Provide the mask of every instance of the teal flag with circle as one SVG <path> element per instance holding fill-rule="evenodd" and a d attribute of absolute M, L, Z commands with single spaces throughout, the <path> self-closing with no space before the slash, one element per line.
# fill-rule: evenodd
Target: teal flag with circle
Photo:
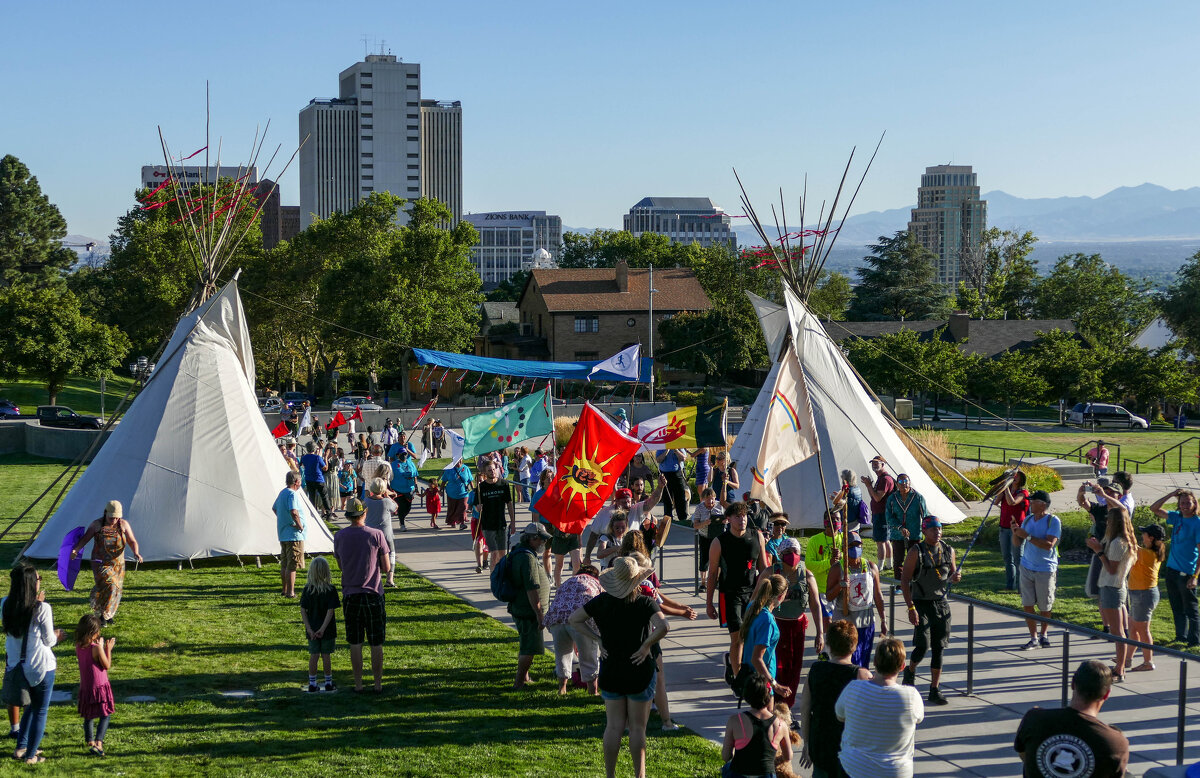
<path fill-rule="evenodd" d="M 543 390 L 512 401 L 497 409 L 466 418 L 462 423 L 465 442 L 462 455 L 464 459 L 515 445 L 525 440 L 552 434 L 553 426 L 549 411 L 547 390 Z"/>

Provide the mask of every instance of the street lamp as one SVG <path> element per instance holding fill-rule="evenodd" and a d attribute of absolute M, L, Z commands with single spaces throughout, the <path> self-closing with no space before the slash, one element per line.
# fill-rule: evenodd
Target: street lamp
<path fill-rule="evenodd" d="M 654 371 L 654 365 L 653 361 L 654 353 L 654 294 L 658 291 L 654 288 L 653 273 L 654 267 L 650 265 L 649 270 L 649 308 L 648 312 L 649 324 L 649 357 L 652 361 L 650 374 L 648 383 L 650 396 L 649 400 L 652 404 L 655 400 Z"/>
<path fill-rule="evenodd" d="M 135 362 L 129 364 L 128 368 L 132 376 L 137 380 L 143 383 L 146 383 L 156 367 L 156 363 L 150 363 L 146 356 L 139 356 Z"/>

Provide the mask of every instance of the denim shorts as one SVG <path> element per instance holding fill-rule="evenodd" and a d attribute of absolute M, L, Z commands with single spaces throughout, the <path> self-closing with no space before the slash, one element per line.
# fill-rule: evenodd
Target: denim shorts
<path fill-rule="evenodd" d="M 1149 622 L 1161 598 L 1160 590 L 1155 587 L 1147 590 L 1129 590 L 1128 594 L 1130 605 L 1130 620 L 1136 622 Z"/>
<path fill-rule="evenodd" d="M 649 684 L 644 691 L 633 694 L 621 694 L 609 692 L 601 689 L 601 697 L 607 701 L 614 701 L 622 699 L 627 699 L 636 702 L 646 702 L 653 699 L 656 691 L 656 682 L 657 672 L 652 674 Z M 645 661 L 652 661 L 648 659 Z"/>
<path fill-rule="evenodd" d="M 888 528 L 883 514 L 872 514 L 872 538 L 877 543 L 882 543 L 888 540 Z"/>
<path fill-rule="evenodd" d="M 1101 586 L 1099 589 L 1099 607 L 1102 609 L 1109 609 L 1116 610 L 1122 608 L 1125 602 L 1127 590 L 1125 587 Z"/>

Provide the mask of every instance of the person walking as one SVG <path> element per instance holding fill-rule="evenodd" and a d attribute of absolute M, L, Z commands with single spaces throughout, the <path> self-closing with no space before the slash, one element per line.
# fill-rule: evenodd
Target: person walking
<path fill-rule="evenodd" d="M 1158 584 L 1160 565 L 1167 559 L 1166 536 L 1164 528 L 1158 524 L 1151 524 L 1139 529 L 1141 546 L 1138 550 L 1138 556 L 1129 576 L 1130 635 L 1133 639 L 1146 644 L 1153 644 L 1153 636 L 1149 626 L 1160 599 Z M 1131 671 L 1151 671 L 1155 669 L 1152 649 L 1142 648 L 1143 662 Z"/>
<path fill-rule="evenodd" d="M 530 500 L 530 483 L 532 460 L 526 447 L 522 446 L 517 448 L 515 456 L 516 482 L 519 487 L 521 502 L 528 503 Z"/>
<path fill-rule="evenodd" d="M 599 581 L 599 571 L 593 565 L 582 565 L 576 573 L 560 585 L 556 584 L 554 598 L 545 616 L 545 625 L 553 638 L 557 678 L 559 682 L 559 694 L 564 696 L 575 672 L 591 694 L 599 695 L 597 680 L 599 669 L 599 644 L 587 634 L 569 625 L 569 616 L 603 591 Z M 589 625 L 593 633 L 597 633 L 598 627 L 593 623 Z M 572 670 L 577 655 L 578 667 Z"/>
<path fill-rule="evenodd" d="M 483 478 L 475 488 L 475 504 L 480 512 L 480 529 L 483 538 L 490 550 L 490 562 L 494 566 L 507 551 L 509 536 L 516 533 L 516 509 L 511 487 L 508 482 L 500 478 L 497 467 L 494 463 L 489 463 L 482 469 Z M 508 528 L 506 532 L 504 518 L 506 511 L 509 517 Z"/>
<path fill-rule="evenodd" d="M 877 548 L 877 558 L 880 569 L 895 574 L 902 561 L 893 557 L 893 548 L 889 538 L 889 531 L 885 515 L 887 499 L 896 487 L 895 480 L 887 472 L 887 463 L 882 456 L 877 455 L 869 461 L 875 477 L 874 482 L 867 476 L 863 476 L 861 480 L 868 494 L 872 526 L 872 536 Z"/>
<path fill-rule="evenodd" d="M 310 501 L 314 507 L 319 509 L 323 518 L 327 520 L 332 516 L 332 507 L 326 498 L 325 481 L 325 476 L 329 468 L 327 461 L 317 450 L 316 444 L 310 441 L 305 446 L 305 454 L 300 459 L 299 463 L 303 471 L 305 488 Z"/>
<path fill-rule="evenodd" d="M 924 706 L 918 693 L 910 685 L 897 683 L 897 676 L 905 664 L 905 647 L 899 639 L 885 637 L 876 648 L 874 663 L 876 674 L 869 680 L 852 680 L 844 688 L 835 705 L 835 714 L 844 724 L 839 761 L 848 778 L 912 778 L 916 726 L 925 718 Z"/>
<path fill-rule="evenodd" d="M 1128 613 L 1125 607 L 1127 596 L 1127 577 L 1137 557 L 1137 546 L 1129 514 L 1122 505 L 1114 504 L 1109 506 L 1107 527 L 1103 539 L 1087 538 L 1088 547 L 1100 557 L 1103 567 L 1099 580 L 1099 605 L 1102 618 L 1114 636 L 1122 638 L 1128 635 Z M 1113 683 L 1123 683 L 1127 656 L 1132 657 L 1133 648 L 1124 642 L 1116 642 L 1116 659 L 1113 669 Z"/>
<path fill-rule="evenodd" d="M 823 616 L 817 592 L 817 581 L 801 560 L 799 543 L 793 538 L 787 537 L 778 548 L 778 560 L 773 566 L 773 572 L 783 577 L 787 583 L 787 593 L 773 613 L 781 635 L 776 648 L 777 666 L 775 677 L 791 692 L 781 700 L 790 706 L 794 704 L 803 669 L 806 632 L 809 626 L 808 616 L 812 616 L 815 654 L 820 654 L 824 646 Z"/>
<path fill-rule="evenodd" d="M 862 531 L 872 527 L 869 504 L 865 501 L 855 473 L 850 469 L 843 469 L 840 473 L 841 487 L 837 493 L 831 495 L 833 506 L 841 511 L 844 518 L 847 531 Z"/>
<path fill-rule="evenodd" d="M 774 694 L 780 697 L 792 696 L 795 690 L 780 684 L 776 678 L 777 665 L 776 648 L 781 634 L 773 612 L 787 594 L 787 581 L 781 575 L 771 574 L 760 582 L 743 617 L 739 633 L 739 641 L 742 646 L 741 662 L 735 677 L 734 689 L 740 699 L 747 680 L 756 674 L 765 678 Z"/>
<path fill-rule="evenodd" d="M 406 519 L 411 511 L 416 495 L 417 488 L 418 470 L 407 449 L 401 447 L 396 450 L 395 460 L 391 463 L 392 475 L 390 484 L 397 507 L 396 518 L 401 532 L 407 532 Z"/>
<path fill-rule="evenodd" d="M 695 509 L 692 516 L 692 525 L 697 535 L 699 546 L 699 553 L 698 557 L 699 573 L 706 578 L 709 560 L 709 550 L 713 539 L 720 536 L 725 530 L 724 509 L 719 503 L 717 493 L 714 489 L 710 488 L 702 491 L 700 502 Z"/>
<path fill-rule="evenodd" d="M 544 634 L 545 616 L 550 604 L 549 592 L 550 584 L 544 568 L 538 561 L 545 543 L 550 539 L 550 535 L 540 523 L 532 522 L 526 526 L 522 532 L 518 546 L 511 552 L 510 580 L 516 593 L 515 598 L 508 603 L 507 610 L 512 615 L 519 639 L 517 666 L 513 689 L 518 690 L 526 688 L 531 682 L 529 671 L 535 657 L 544 653 Z M 486 485 L 486 480 L 480 488 Z"/>
<path fill-rule="evenodd" d="M 54 627 L 52 608 L 45 600 L 40 573 L 28 564 L 20 563 L 10 571 L 10 592 L 0 603 L 0 613 L 6 638 L 6 669 L 11 670 L 20 665 L 29 687 L 30 703 L 24 708 L 13 758 L 31 765 L 44 762 L 45 758 L 40 748 L 53 692 L 57 664 L 52 648 L 66 636 L 63 631 Z"/>
<path fill-rule="evenodd" d="M 792 747 L 787 725 L 777 714 L 773 704 L 773 694 L 770 680 L 756 673 L 745 683 L 744 698 L 751 709 L 734 714 L 727 720 L 722 749 L 723 767 L 720 774 L 722 778 L 737 778 L 775 776 L 777 755 L 790 763 L 792 756 Z"/>
<path fill-rule="evenodd" d="M 1061 521 L 1057 516 L 1049 513 L 1050 497 L 1044 490 L 1037 490 L 1030 495 L 1030 514 L 1020 526 L 1014 530 L 1014 538 L 1022 542 L 1022 551 L 1019 588 L 1023 609 L 1032 615 L 1036 607 L 1044 618 L 1049 618 L 1055 598 L 1058 561 L 1057 546 L 1062 533 Z M 1046 648 L 1052 646 L 1048 637 L 1048 623 L 1043 621 L 1039 629 L 1037 620 L 1026 619 L 1030 639 L 1022 648 L 1029 650 L 1039 647 Z"/>
<path fill-rule="evenodd" d="M 1101 721 L 1099 714 L 1111 691 L 1112 679 L 1109 667 L 1097 660 L 1088 660 L 1081 663 L 1073 675 L 1071 683 L 1072 697 L 1067 708 L 1044 710 L 1035 706 L 1024 715 L 1016 733 L 1014 748 L 1023 763 L 1026 778 L 1057 778 L 1076 775 L 1094 778 L 1120 778 L 1125 775 L 1129 756 L 1129 741 L 1120 730 Z"/>
<path fill-rule="evenodd" d="M 711 543 L 706 591 L 706 610 L 708 617 L 727 629 L 730 636 L 730 648 L 725 660 L 726 681 L 732 683 L 740 668 L 742 652 L 741 628 L 745 611 L 751 599 L 757 574 L 767 568 L 764 539 L 758 531 L 748 529 L 746 519 L 746 507 L 744 503 L 733 503 L 728 508 L 725 515 L 729 521 L 727 531 Z"/>
<path fill-rule="evenodd" d="M 1163 577 L 1166 581 L 1167 593 L 1174 620 L 1175 633 L 1174 642 L 1186 644 L 1187 648 L 1200 648 L 1200 602 L 1197 598 L 1197 577 L 1200 572 L 1200 519 L 1197 515 L 1197 500 L 1193 492 L 1183 489 L 1178 489 L 1162 497 L 1151 506 L 1151 511 L 1166 522 L 1171 531 L 1169 552 Z M 1177 499 L 1177 510 L 1165 511 L 1164 504 L 1172 498 Z"/>
<path fill-rule="evenodd" d="M 440 419 L 435 419 L 431 429 L 431 435 L 434 453 L 433 454 L 434 458 L 440 458 L 445 442 L 445 430 Z"/>
<path fill-rule="evenodd" d="M 893 556 L 899 565 L 907 558 L 908 550 L 921 541 L 921 521 L 928 513 L 925 498 L 912 488 L 910 476 L 902 472 L 896 479 L 896 490 L 889 495 L 885 508 L 885 520 L 888 526 L 889 538 L 893 545 Z"/>
<path fill-rule="evenodd" d="M 474 491 L 475 485 L 472 474 L 468 466 L 463 462 L 459 461 L 442 472 L 442 479 L 445 483 L 444 493 L 446 500 L 446 526 L 452 527 L 457 525 L 460 530 L 466 529 L 466 507 L 468 495 Z"/>
<path fill-rule="evenodd" d="M 694 465 L 694 493 L 699 494 L 709 487 L 712 473 L 712 457 L 707 447 L 699 447 L 694 454 L 695 467 Z"/>
<path fill-rule="evenodd" d="M 825 589 L 835 550 L 840 549 L 842 545 L 842 526 L 840 516 L 836 510 L 826 510 L 823 519 L 823 532 L 808 539 L 805 549 L 805 567 L 813 573 L 818 585 L 815 593 L 827 620 L 831 612 Z"/>
<path fill-rule="evenodd" d="M 810 669 L 796 713 L 799 717 L 802 748 L 799 763 L 802 768 L 811 768 L 813 778 L 836 778 L 844 774 L 837 758 L 845 725 L 837 718 L 835 710 L 836 703 L 847 684 L 854 680 L 871 680 L 871 672 L 852 662 L 851 657 L 858 642 L 857 631 L 849 621 L 841 620 L 833 623 L 827 634 L 827 643 L 830 659 L 816 661 Z"/>
<path fill-rule="evenodd" d="M 106 626 L 112 624 L 121 601 L 125 574 L 125 554 L 127 546 L 139 564 L 143 561 L 136 538 L 129 522 L 123 518 L 123 506 L 119 501 L 113 500 L 107 503 L 103 516 L 93 521 L 69 554 L 73 560 L 88 542 L 94 539 L 90 560 L 94 581 L 90 596 L 90 609 L 101 616 Z"/>
<path fill-rule="evenodd" d="M 1013 530 L 1020 527 L 1029 511 L 1029 492 L 1026 488 L 1026 474 L 1018 469 L 1006 482 L 1000 494 L 999 540 L 1003 566 L 1005 571 L 1005 589 L 1010 591 L 1015 590 L 1018 580 L 1018 566 L 1021 555 L 1021 544 L 1019 540 L 1014 540 Z"/>
<path fill-rule="evenodd" d="M 386 635 L 386 612 L 382 581 L 382 575 L 390 572 L 389 550 L 383 531 L 365 526 L 365 507 L 361 500 L 353 499 L 347 504 L 346 515 L 351 524 L 334 534 L 334 555 L 341 570 L 342 604 L 346 630 L 346 640 L 349 645 L 355 693 L 365 692 L 363 681 L 363 644 L 369 644 L 371 669 L 374 683 L 373 692 L 382 693 L 383 645 Z"/>
<path fill-rule="evenodd" d="M 606 710 L 606 726 L 603 738 L 603 747 L 606 778 L 613 778 L 624 731 L 628 729 L 630 751 L 636 778 L 645 778 L 646 727 L 655 690 L 655 665 L 652 659 L 652 647 L 668 633 L 670 628 L 657 602 L 639 593 L 638 584 L 653 572 L 649 566 L 641 566 L 632 558 L 622 557 L 600 576 L 600 582 L 605 591 L 571 614 L 567 623 L 602 643 L 599 686 Z M 599 628 L 599 633 L 593 632 L 588 624 L 589 616 Z"/>
<path fill-rule="evenodd" d="M 688 455 L 686 449 L 669 449 L 658 452 L 656 459 L 660 473 L 666 479 L 666 485 L 662 498 L 666 518 L 674 513 L 681 523 L 686 519 L 689 505 L 686 494 L 687 488 L 684 471 L 684 464 Z"/>
<path fill-rule="evenodd" d="M 1103 440 L 1098 440 L 1096 446 L 1090 449 L 1085 455 L 1087 462 L 1092 465 L 1095 477 L 1107 475 L 1110 453 Z"/>
<path fill-rule="evenodd" d="M 861 535 L 857 532 L 850 532 L 847 540 L 849 557 L 844 567 L 840 557 L 840 549 L 835 549 L 833 562 L 827 574 L 826 596 L 830 604 L 833 621 L 848 620 L 855 626 L 858 638 L 858 643 L 852 657 L 853 662 L 865 668 L 869 667 L 875 633 L 875 611 L 879 614 L 880 634 L 886 638 L 888 631 L 879 573 L 875 565 L 863 556 Z"/>
<path fill-rule="evenodd" d="M 366 498 L 363 502 L 366 508 L 364 526 L 380 531 L 385 538 L 389 561 L 387 580 L 387 586 L 395 587 L 394 575 L 395 561 L 395 539 L 393 522 L 398 510 L 398 505 L 391 497 L 387 482 L 380 478 L 374 478 L 369 482 Z"/>
<path fill-rule="evenodd" d="M 927 650 L 931 650 L 929 702 L 944 706 L 949 701 L 939 692 L 943 661 L 943 652 L 948 645 L 951 631 L 951 610 L 947 597 L 946 584 L 961 581 L 961 572 L 956 569 L 954 549 L 941 539 L 942 527 L 939 518 L 927 515 L 922 523 L 922 541 L 913 547 L 906 558 L 901 578 L 901 586 L 910 622 L 914 626 L 913 649 L 908 666 L 904 670 L 903 685 L 914 686 L 916 671 Z M 875 661 L 878 667 L 878 649 Z"/>

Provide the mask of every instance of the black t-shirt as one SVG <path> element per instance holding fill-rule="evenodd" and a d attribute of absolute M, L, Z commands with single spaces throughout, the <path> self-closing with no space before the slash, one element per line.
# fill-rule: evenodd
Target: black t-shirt
<path fill-rule="evenodd" d="M 651 632 L 650 621 L 654 614 L 661 612 L 660 606 L 651 598 L 641 595 L 632 600 L 619 599 L 604 591 L 582 607 L 598 626 L 606 656 L 600 662 L 599 685 L 601 690 L 615 694 L 637 694 L 646 690 L 655 670 L 655 662 L 651 657 L 636 666 L 631 658 Z"/>
<path fill-rule="evenodd" d="M 748 528 L 741 538 L 728 531 L 719 537 L 721 574 L 718 586 L 719 591 L 733 593 L 752 590 L 756 579 L 757 565 L 760 553 L 756 532 Z"/>
<path fill-rule="evenodd" d="M 809 743 L 809 753 L 814 765 L 822 768 L 831 775 L 837 774 L 838 758 L 844 725 L 836 716 L 835 705 L 843 689 L 858 676 L 859 667 L 855 665 L 843 665 L 828 661 L 817 661 L 811 667 L 807 682 L 811 698 L 811 713 Z"/>
<path fill-rule="evenodd" d="M 1024 753 L 1024 777 L 1029 778 L 1058 778 L 1062 776 L 1078 776 L 1082 778 L 1119 778 L 1125 775 L 1128 760 L 1129 742 L 1120 730 L 1104 723 L 1098 719 L 1070 708 L 1046 710 L 1035 708 L 1026 713 L 1019 726 L 1014 745 L 1016 751 Z"/>
<path fill-rule="evenodd" d="M 513 501 L 509 484 L 501 480 L 492 483 L 485 481 L 479 481 L 475 491 L 475 504 L 480 512 L 480 529 L 492 531 L 503 530 L 505 523 L 505 514 L 506 506 Z"/>
<path fill-rule="evenodd" d="M 337 610 L 340 606 L 340 601 L 336 589 L 331 587 L 327 590 L 318 592 L 306 587 L 302 592 L 300 599 L 300 606 L 305 612 L 310 626 L 314 632 L 320 629 L 329 610 Z M 323 635 L 323 639 L 334 638 L 337 633 L 336 627 L 337 621 L 336 616 L 331 620 Z"/>

